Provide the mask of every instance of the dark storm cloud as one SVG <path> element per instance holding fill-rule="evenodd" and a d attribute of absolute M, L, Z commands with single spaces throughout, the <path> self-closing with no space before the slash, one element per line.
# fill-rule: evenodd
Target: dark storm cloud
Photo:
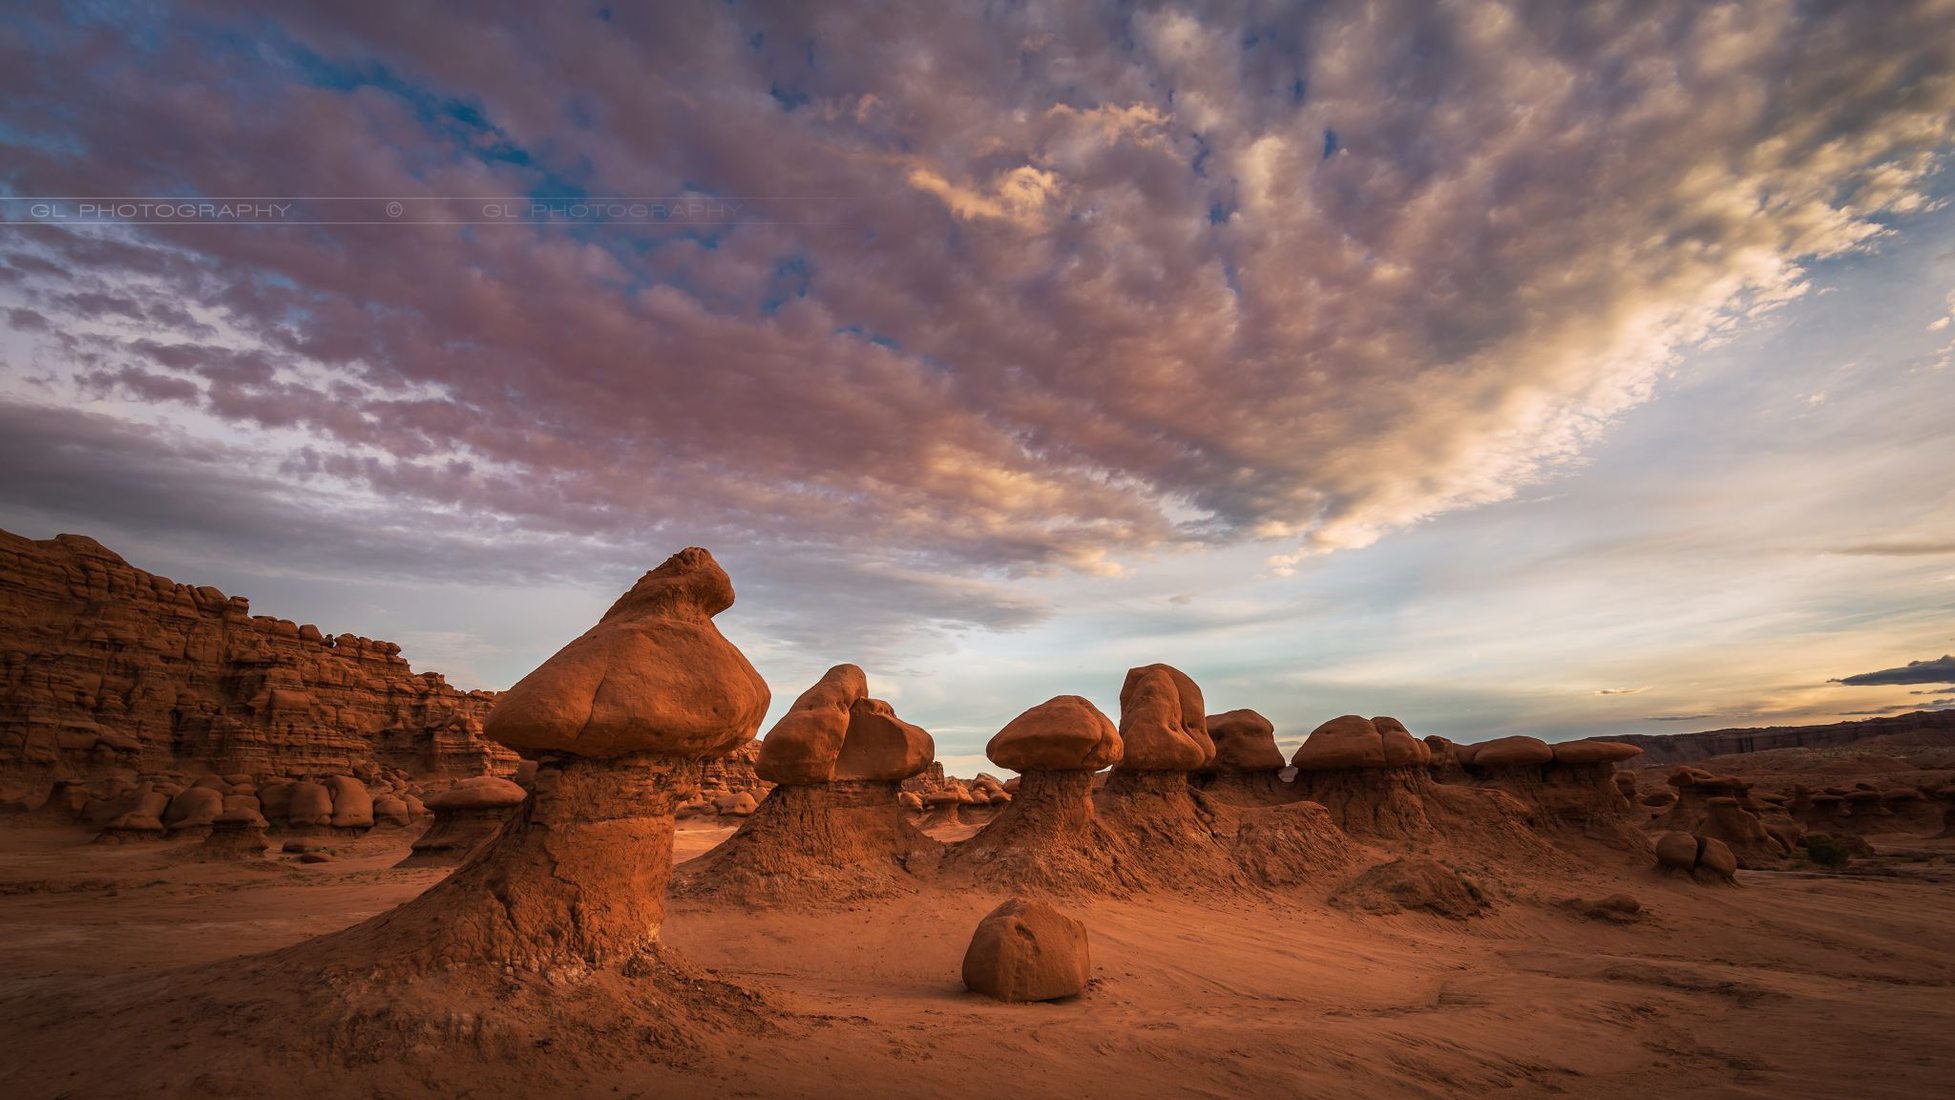
<path fill-rule="evenodd" d="M 1904 666 L 1849 676 L 1832 681 L 1845 685 L 1864 686 L 1917 684 L 1955 684 L 1955 655 L 1945 655 L 1938 659 L 1914 661 Z"/>
<path fill-rule="evenodd" d="M 19 534 L 40 537 L 75 529 L 123 550 L 133 540 L 322 576 L 504 585 L 566 584 L 598 592 L 615 592 L 686 541 L 710 543 L 738 578 L 747 620 L 759 635 L 790 646 L 845 647 L 855 653 L 895 660 L 944 630 L 1018 630 L 1042 621 L 1050 609 L 1000 583 L 939 575 L 867 554 L 846 559 L 798 554 L 791 545 L 745 545 L 718 539 L 706 528 L 618 540 L 535 533 L 492 518 L 431 520 L 412 500 L 344 495 L 327 480 L 249 474 L 250 453 L 95 414 L 0 402 L 0 504 Z"/>

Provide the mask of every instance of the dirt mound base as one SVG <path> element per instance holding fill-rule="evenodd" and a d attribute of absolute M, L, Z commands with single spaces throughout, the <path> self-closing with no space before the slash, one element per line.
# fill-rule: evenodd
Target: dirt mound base
<path fill-rule="evenodd" d="M 913 889 L 918 876 L 934 871 L 943 854 L 943 846 L 911 824 L 898 799 L 898 782 L 853 781 L 774 787 L 734 834 L 708 854 L 681 867 L 674 881 L 674 896 L 712 898 L 757 905 L 818 901 L 843 901 Z"/>
<path fill-rule="evenodd" d="M 1429 858 L 1412 857 L 1374 866 L 1355 877 L 1331 895 L 1330 903 L 1341 908 L 1375 914 L 1391 914 L 1409 910 L 1424 911 L 1459 921 L 1474 917 L 1491 908 L 1482 888 L 1462 872 Z"/>

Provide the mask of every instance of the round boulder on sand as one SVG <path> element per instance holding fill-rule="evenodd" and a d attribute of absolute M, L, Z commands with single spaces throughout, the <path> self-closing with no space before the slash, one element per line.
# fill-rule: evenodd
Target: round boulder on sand
<path fill-rule="evenodd" d="M 968 989 L 1005 1002 L 1047 1001 L 1076 995 L 1085 990 L 1092 974 L 1086 925 L 1043 902 L 1014 897 L 987 915 L 978 926 L 963 961 L 962 976 Z"/>

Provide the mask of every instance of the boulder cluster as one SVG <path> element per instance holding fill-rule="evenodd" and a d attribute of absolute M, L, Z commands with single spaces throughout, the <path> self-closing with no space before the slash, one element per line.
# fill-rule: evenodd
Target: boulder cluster
<path fill-rule="evenodd" d="M 367 765 L 362 775 L 326 774 L 292 776 L 239 773 L 219 776 L 151 775 L 136 780 L 58 781 L 36 815 L 46 822 L 81 823 L 97 831 L 97 840 L 112 843 L 207 835 L 220 820 L 233 827 L 245 820 L 251 828 L 297 834 L 334 833 L 345 835 L 362 833 L 375 827 L 404 827 L 426 819 L 428 811 L 403 772 Z"/>

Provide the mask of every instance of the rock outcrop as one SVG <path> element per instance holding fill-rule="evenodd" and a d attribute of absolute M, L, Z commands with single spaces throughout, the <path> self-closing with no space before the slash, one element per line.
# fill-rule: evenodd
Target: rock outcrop
<path fill-rule="evenodd" d="M 435 673 L 414 673 L 394 644 L 250 613 L 248 601 L 211 588 L 186 586 L 135 568 L 94 540 L 72 534 L 38 542 L 0 531 L 0 787 L 44 794 L 59 780 L 94 780 L 147 773 L 349 774 L 358 763 L 380 763 L 425 776 L 451 778 L 507 769 L 515 757 L 481 736 L 481 722 L 494 703 L 494 693 L 457 691 Z"/>
<path fill-rule="evenodd" d="M 1528 825 L 1531 813 L 1524 803 L 1502 790 L 1434 782 L 1431 772 L 1432 746 L 1411 734 L 1397 719 L 1344 715 L 1320 725 L 1301 745 L 1291 761 L 1297 772 L 1291 784 L 1301 798 L 1323 805 L 1340 830 L 1358 840 L 1423 853 L 1437 846 L 1517 855 L 1553 851 Z M 1459 748 L 1463 760 L 1471 746 Z"/>
<path fill-rule="evenodd" d="M 969 871 L 981 883 L 1063 891 L 1118 892 L 1135 884 L 1119 856 L 1119 846 L 1096 814 L 1092 785 L 1095 771 L 1120 761 L 1124 745 L 1114 723 L 1082 696 L 1059 696 L 1019 714 L 988 742 L 986 753 L 992 761 L 1021 775 L 1013 798 L 984 829 L 951 850 L 946 865 Z"/>
<path fill-rule="evenodd" d="M 538 765 L 526 800 L 492 839 L 435 887 L 385 915 L 305 947 L 356 961 L 380 952 L 394 970 L 470 969 L 541 974 L 615 969 L 655 950 L 672 866 L 673 811 L 694 792 L 701 758 L 725 753 L 753 736 L 770 700 L 765 682 L 711 620 L 734 602 L 731 581 L 706 550 L 691 547 L 645 575 L 594 626 L 516 684 L 499 702 L 487 725 L 488 735 L 529 755 Z"/>
<path fill-rule="evenodd" d="M 1224 802 L 1253 805 L 1289 802 L 1298 796 L 1280 776 L 1287 763 L 1276 742 L 1273 722 L 1253 710 L 1240 709 L 1206 716 L 1207 729 L 1216 751 L 1212 760 L 1191 779 L 1210 798 Z"/>
<path fill-rule="evenodd" d="M 1925 711 L 1813 726 L 1737 728 L 1668 735 L 1626 734 L 1595 738 L 1634 744 L 1644 749 L 1646 754 L 1635 762 L 1638 767 L 1662 767 L 1693 763 L 1714 757 L 1787 748 L 1832 748 L 1865 743 L 1921 743 L 1924 738 L 1935 744 L 1955 745 L 1955 711 Z"/>
<path fill-rule="evenodd" d="M 395 865 L 401 867 L 458 865 L 494 837 L 503 824 L 528 797 L 527 791 L 513 781 L 491 775 L 465 780 L 428 800 L 425 805 L 434 818 L 425 832 L 412 843 L 409 855 Z"/>
<path fill-rule="evenodd" d="M 1637 823 L 1639 815 L 1616 780 L 1616 766 L 1641 754 L 1641 748 L 1623 743 L 1588 741 L 1565 742 L 1551 746 L 1532 737 L 1516 736 L 1476 745 L 1450 746 L 1466 782 L 1508 793 L 1531 809 L 1533 822 L 1557 842 L 1585 838 L 1646 859 L 1650 842 Z"/>
<path fill-rule="evenodd" d="M 979 923 L 962 963 L 962 977 L 968 989 L 1004 1002 L 1049 1001 L 1077 995 L 1085 990 L 1092 976 L 1087 926 L 1044 902 L 1015 897 L 991 912 Z"/>
<path fill-rule="evenodd" d="M 934 741 L 926 731 L 898 717 L 889 703 L 868 697 L 866 676 L 858 666 L 838 664 L 798 698 L 761 743 L 756 769 L 759 777 L 774 784 L 732 837 L 682 870 L 677 889 L 689 895 L 723 897 L 751 905 L 851 900 L 909 887 L 915 875 L 934 869 L 943 848 L 913 825 L 898 798 L 901 784 L 934 763 Z"/>
<path fill-rule="evenodd" d="M 1186 675 L 1168 665 L 1154 664 L 1129 670 L 1120 695 L 1121 715 L 1118 730 L 1124 754 L 1093 799 L 1103 822 L 1152 882 L 1180 888 L 1226 886 L 1237 873 L 1225 849 L 1215 842 L 1211 814 L 1197 804 L 1190 787 L 1189 774 L 1210 764 L 1217 752 L 1207 731 L 1204 703 L 1198 686 Z"/>
<path fill-rule="evenodd" d="M 1661 869 L 1690 875 L 1699 881 L 1710 883 L 1734 883 L 1738 864 L 1736 856 L 1721 840 L 1682 832 L 1670 832 L 1657 837 L 1654 852 L 1657 864 Z"/>

